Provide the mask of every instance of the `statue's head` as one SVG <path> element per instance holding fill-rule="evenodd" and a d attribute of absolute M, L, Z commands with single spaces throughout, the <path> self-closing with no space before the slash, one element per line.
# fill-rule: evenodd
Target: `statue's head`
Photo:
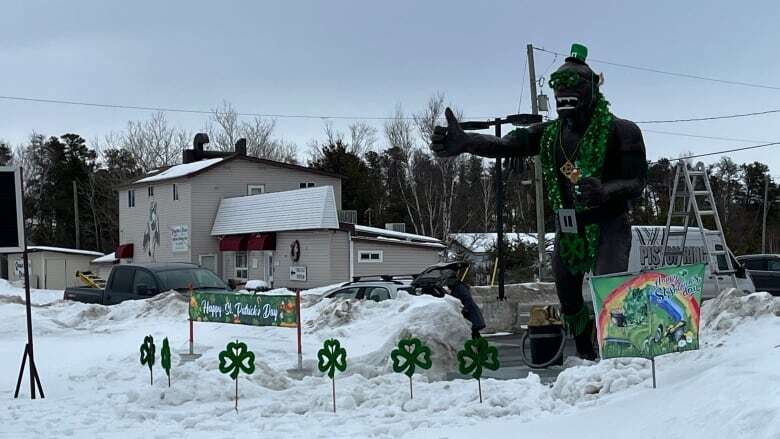
<path fill-rule="evenodd" d="M 586 47 L 576 43 L 572 45 L 571 56 L 567 57 L 563 65 L 556 70 L 551 76 L 549 83 L 554 92 L 556 100 L 556 109 L 560 118 L 568 118 L 580 113 L 588 111 L 595 103 L 602 77 L 594 72 L 585 62 L 587 51 Z"/>

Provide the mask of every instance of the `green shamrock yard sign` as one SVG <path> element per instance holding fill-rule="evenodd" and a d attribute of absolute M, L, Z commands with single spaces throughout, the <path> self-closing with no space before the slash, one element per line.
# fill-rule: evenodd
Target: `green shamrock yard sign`
<path fill-rule="evenodd" d="M 392 366 L 394 372 L 406 374 L 409 378 L 410 390 L 410 398 L 413 399 L 412 377 L 417 366 L 423 369 L 429 369 L 432 365 L 430 348 L 417 338 L 400 339 L 396 349 L 391 352 Z"/>
<path fill-rule="evenodd" d="M 149 335 L 144 338 L 144 340 L 140 348 L 140 361 L 142 365 L 148 366 L 150 373 L 150 384 L 153 385 L 153 366 L 155 362 L 155 347 L 152 336 Z"/>
<path fill-rule="evenodd" d="M 235 382 L 235 409 L 238 410 L 238 376 L 240 372 L 247 374 L 252 374 L 255 369 L 255 354 L 248 350 L 246 343 L 237 341 L 228 343 L 225 350 L 219 353 L 219 369 L 221 373 L 229 375 Z"/>
<path fill-rule="evenodd" d="M 480 337 L 476 339 L 467 340 L 463 349 L 457 353 L 459 372 L 464 375 L 470 375 L 478 381 L 479 395 L 480 403 L 482 403 L 481 380 L 483 369 L 497 370 L 500 366 L 497 349 L 493 346 L 490 346 L 488 342 L 485 338 Z"/>
<path fill-rule="evenodd" d="M 322 373 L 326 373 L 331 378 L 332 382 L 333 408 L 334 414 L 336 411 L 335 386 L 335 371 L 345 372 L 347 364 L 346 361 L 347 353 L 345 349 L 341 346 L 339 341 L 335 339 L 329 339 L 324 342 L 323 348 L 319 350 L 317 355 L 318 361 L 318 368 Z"/>
<path fill-rule="evenodd" d="M 160 354 L 161 354 L 161 365 L 165 371 L 168 378 L 168 382 L 169 388 L 171 385 L 170 377 L 171 359 L 171 353 L 167 337 L 163 339 L 163 343 Z"/>

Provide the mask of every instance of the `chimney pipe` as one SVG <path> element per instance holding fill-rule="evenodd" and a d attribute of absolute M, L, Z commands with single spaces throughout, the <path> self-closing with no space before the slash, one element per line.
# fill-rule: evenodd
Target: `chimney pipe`
<path fill-rule="evenodd" d="M 240 138 L 235 144 L 235 153 L 236 153 L 242 156 L 246 156 L 247 154 L 247 148 L 246 144 L 247 142 L 245 138 Z"/>
<path fill-rule="evenodd" d="M 204 133 L 197 133 L 194 138 L 193 143 L 193 148 L 198 151 L 203 151 L 204 149 L 204 144 L 208 144 L 210 140 L 208 134 Z"/>

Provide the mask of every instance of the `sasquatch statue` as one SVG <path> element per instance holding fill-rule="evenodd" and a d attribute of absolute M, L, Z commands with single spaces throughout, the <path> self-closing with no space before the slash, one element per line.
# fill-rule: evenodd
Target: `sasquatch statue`
<path fill-rule="evenodd" d="M 596 355 L 592 340 L 594 328 L 593 317 L 583 301 L 582 284 L 584 275 L 589 272 L 599 275 L 627 271 L 631 242 L 631 231 L 628 215 L 631 200 L 639 197 L 645 185 L 647 167 L 644 144 L 640 129 L 633 122 L 615 117 L 609 110 L 609 104 L 599 90 L 604 77 L 597 74 L 586 64 L 587 48 L 574 43 L 570 55 L 556 72 L 552 74 L 549 83 L 555 94 L 558 119 L 515 130 L 503 137 L 464 132 L 450 109 L 445 110 L 448 127 L 436 127 L 431 137 L 431 147 L 439 157 L 450 157 L 466 152 L 489 158 L 540 156 L 543 170 L 545 188 L 556 219 L 556 236 L 552 266 L 558 295 L 567 330 L 574 336 L 579 357 L 593 360 Z"/>

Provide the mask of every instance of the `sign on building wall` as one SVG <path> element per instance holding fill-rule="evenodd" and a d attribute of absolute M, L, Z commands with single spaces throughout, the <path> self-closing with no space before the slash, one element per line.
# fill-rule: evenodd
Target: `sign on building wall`
<path fill-rule="evenodd" d="M 19 253 L 24 251 L 24 235 L 22 205 L 21 180 L 21 172 L 19 167 L 7 166 L 0 166 L 0 207 L 4 214 L 0 216 L 0 253 Z"/>
<path fill-rule="evenodd" d="M 306 266 L 290 266 L 290 281 L 300 281 L 305 282 L 307 279 L 307 271 Z"/>
<path fill-rule="evenodd" d="M 258 326 L 297 327 L 296 300 L 296 295 L 262 295 L 200 292 L 194 291 L 191 296 L 189 310 L 190 318 L 194 321 L 240 324 Z"/>
<path fill-rule="evenodd" d="M 189 226 L 185 224 L 180 225 L 176 225 L 171 228 L 171 236 L 172 252 L 188 252 L 190 245 L 189 230 Z"/>

